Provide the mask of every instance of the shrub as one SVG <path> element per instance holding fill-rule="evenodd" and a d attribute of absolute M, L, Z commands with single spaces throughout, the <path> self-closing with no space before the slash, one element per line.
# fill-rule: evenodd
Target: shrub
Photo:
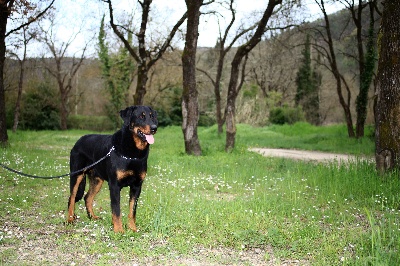
<path fill-rule="evenodd" d="M 209 127 L 215 124 L 216 122 L 215 118 L 206 114 L 200 114 L 198 125 L 199 126 Z"/>
<path fill-rule="evenodd" d="M 111 131 L 116 129 L 113 122 L 106 116 L 92 116 L 74 115 L 70 115 L 67 122 L 67 125 L 69 129 L 81 129 L 95 131 Z"/>
<path fill-rule="evenodd" d="M 284 106 L 282 107 L 277 107 L 273 108 L 270 110 L 269 119 L 270 123 L 283 125 L 284 124 L 293 124 L 300 121 L 305 121 L 304 114 L 301 108 L 299 107 L 292 107 Z"/>
<path fill-rule="evenodd" d="M 60 119 L 59 112 L 57 106 L 57 101 L 53 100 L 58 97 L 55 92 L 48 84 L 44 83 L 39 83 L 37 87 L 32 90 L 27 92 L 23 99 L 21 111 L 21 117 L 19 125 L 21 129 L 42 130 L 55 130 L 60 129 Z"/>

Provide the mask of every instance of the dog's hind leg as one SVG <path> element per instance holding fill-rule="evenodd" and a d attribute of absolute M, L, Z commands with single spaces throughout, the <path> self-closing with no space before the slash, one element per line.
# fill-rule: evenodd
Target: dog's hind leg
<path fill-rule="evenodd" d="M 89 189 L 84 199 L 85 199 L 85 204 L 87 212 L 89 218 L 94 219 L 99 219 L 99 217 L 94 214 L 93 209 L 93 201 L 95 197 L 101 188 L 104 181 L 100 178 L 99 177 L 95 177 L 93 172 L 92 171 L 89 175 Z"/>
<path fill-rule="evenodd" d="M 78 202 L 83 197 L 85 186 L 86 181 L 84 172 L 82 174 L 75 176 L 71 176 L 70 179 L 70 195 L 68 203 L 68 214 L 67 221 L 68 223 L 72 223 L 76 218 L 75 213 L 74 215 L 75 203 Z"/>

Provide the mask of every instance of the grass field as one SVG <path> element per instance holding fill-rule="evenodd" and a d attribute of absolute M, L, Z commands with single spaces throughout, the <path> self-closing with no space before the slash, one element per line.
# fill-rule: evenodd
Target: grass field
<path fill-rule="evenodd" d="M 314 127 L 306 124 L 297 124 L 293 126 L 275 126 L 256 128 L 245 125 L 238 125 L 236 149 L 230 154 L 224 153 L 224 135 L 218 136 L 216 127 L 198 129 L 204 156 L 196 157 L 185 155 L 182 132 L 179 127 L 160 128 L 155 137 L 157 142 L 151 147 L 148 175 L 144 184 L 137 214 L 138 233 L 115 234 L 112 230 L 110 207 L 107 184 L 98 195 L 94 210 L 103 219 L 94 221 L 88 220 L 82 201 L 77 206 L 78 223 L 64 226 L 69 187 L 69 178 L 46 180 L 22 177 L 0 169 L 0 265 L 267 265 L 400 265 L 400 231 L 400 184 L 396 172 L 383 177 L 377 176 L 373 163 L 359 161 L 346 165 L 309 163 L 277 158 L 269 158 L 247 151 L 247 147 L 293 148 L 372 156 L 374 152 L 374 141 L 369 137 L 359 140 L 347 139 L 345 126 Z M 68 172 L 69 150 L 80 136 L 92 132 L 82 131 L 43 131 L 10 133 L 10 147 L 1 151 L 0 161 L 18 170 L 37 175 L 60 175 Z M 128 210 L 128 189 L 123 189 L 122 210 L 126 223 Z"/>

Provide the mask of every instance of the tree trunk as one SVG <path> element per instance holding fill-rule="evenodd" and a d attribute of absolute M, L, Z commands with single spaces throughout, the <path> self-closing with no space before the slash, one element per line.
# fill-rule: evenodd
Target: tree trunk
<path fill-rule="evenodd" d="M 29 41 L 27 40 L 26 33 L 26 28 L 23 29 L 24 43 L 24 50 L 22 59 L 20 61 L 20 71 L 18 87 L 18 93 L 16 102 L 15 106 L 14 117 L 14 121 L 12 131 L 15 133 L 18 127 L 19 122 L 20 110 L 20 106 L 22 95 L 23 86 L 24 72 L 26 58 L 27 52 L 27 45 Z"/>
<path fill-rule="evenodd" d="M 216 117 L 218 128 L 218 133 L 219 135 L 223 133 L 223 128 L 224 120 L 222 116 L 222 110 L 221 95 L 221 91 L 220 86 L 222 77 L 224 58 L 225 56 L 224 47 L 220 47 L 220 53 L 218 65 L 217 70 L 216 80 L 214 88 L 214 90 L 216 101 Z"/>
<path fill-rule="evenodd" d="M 183 80 L 182 111 L 183 119 L 182 128 L 185 144 L 185 150 L 187 154 L 197 155 L 201 155 L 201 149 L 197 133 L 197 128 L 199 116 L 198 105 L 198 93 L 196 87 L 196 58 L 200 10 L 203 0 L 186 0 L 188 18 L 187 16 L 187 30 L 184 50 L 182 56 Z"/>
<path fill-rule="evenodd" d="M 143 65 L 139 65 L 138 68 L 138 73 L 137 82 L 136 91 L 134 95 L 134 104 L 137 105 L 143 105 L 144 101 L 144 97 L 146 93 L 146 84 L 148 80 L 148 72 L 144 63 Z"/>
<path fill-rule="evenodd" d="M 9 15 L 9 11 L 7 5 L 7 1 L 0 1 L 0 146 L 6 147 L 8 143 L 8 138 L 6 120 L 5 95 L 4 80 L 4 68 L 6 48 L 5 44 L 7 20 Z"/>
<path fill-rule="evenodd" d="M 232 65 L 229 85 L 228 88 L 228 93 L 226 107 L 225 111 L 226 127 L 226 141 L 225 150 L 228 152 L 232 150 L 235 146 L 236 126 L 235 120 L 236 110 L 237 87 L 239 76 L 239 71 L 240 63 L 243 57 L 242 54 L 237 53 L 234 59 L 231 64 Z"/>
<path fill-rule="evenodd" d="M 68 110 L 67 104 L 68 98 L 68 93 L 64 87 L 63 88 L 63 84 L 58 85 L 62 87 L 59 88 L 60 92 L 61 101 L 60 104 L 60 124 L 61 130 L 67 130 L 67 128 Z"/>
<path fill-rule="evenodd" d="M 18 87 L 18 93 L 16 102 L 15 106 L 14 117 L 14 121 L 12 131 L 15 133 L 18 127 L 19 122 L 20 110 L 20 104 L 22 96 L 23 84 L 24 72 L 24 68 L 26 53 L 26 47 L 24 50 L 24 57 L 20 63 L 20 73 Z"/>
<path fill-rule="evenodd" d="M 369 9 L 370 13 L 370 22 L 368 30 L 368 36 L 366 46 L 366 55 L 364 55 L 364 46 L 362 38 L 362 12 L 363 8 L 361 8 L 363 4 L 361 0 L 359 0 L 358 8 L 357 13 L 357 19 L 353 19 L 357 28 L 357 36 L 359 64 L 359 93 L 356 99 L 356 110 L 357 114 L 356 129 L 356 137 L 359 138 L 364 136 L 364 131 L 367 114 L 368 98 L 368 94 L 374 73 L 375 65 L 375 41 L 374 27 L 375 23 L 374 12 L 375 1 L 368 2 Z"/>
<path fill-rule="evenodd" d="M 400 135 L 400 42 L 400 1 L 385 1 L 382 19 L 381 29 L 380 56 L 378 64 L 377 83 L 376 95 L 377 97 L 376 112 L 375 116 L 376 120 L 376 163 L 377 169 L 380 173 L 399 168 L 399 164 L 400 142 L 397 140 Z"/>

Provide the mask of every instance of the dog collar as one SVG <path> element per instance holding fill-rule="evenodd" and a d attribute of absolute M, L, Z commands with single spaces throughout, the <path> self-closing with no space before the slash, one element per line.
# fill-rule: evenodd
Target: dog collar
<path fill-rule="evenodd" d="M 115 146 L 112 146 L 112 147 L 109 152 L 108 154 L 111 154 L 112 151 L 116 151 L 114 152 L 120 157 L 126 160 L 139 161 L 146 160 L 148 156 L 149 152 L 149 149 L 147 149 L 146 155 L 142 158 L 136 158 L 128 157 L 118 153 L 115 148 Z"/>

